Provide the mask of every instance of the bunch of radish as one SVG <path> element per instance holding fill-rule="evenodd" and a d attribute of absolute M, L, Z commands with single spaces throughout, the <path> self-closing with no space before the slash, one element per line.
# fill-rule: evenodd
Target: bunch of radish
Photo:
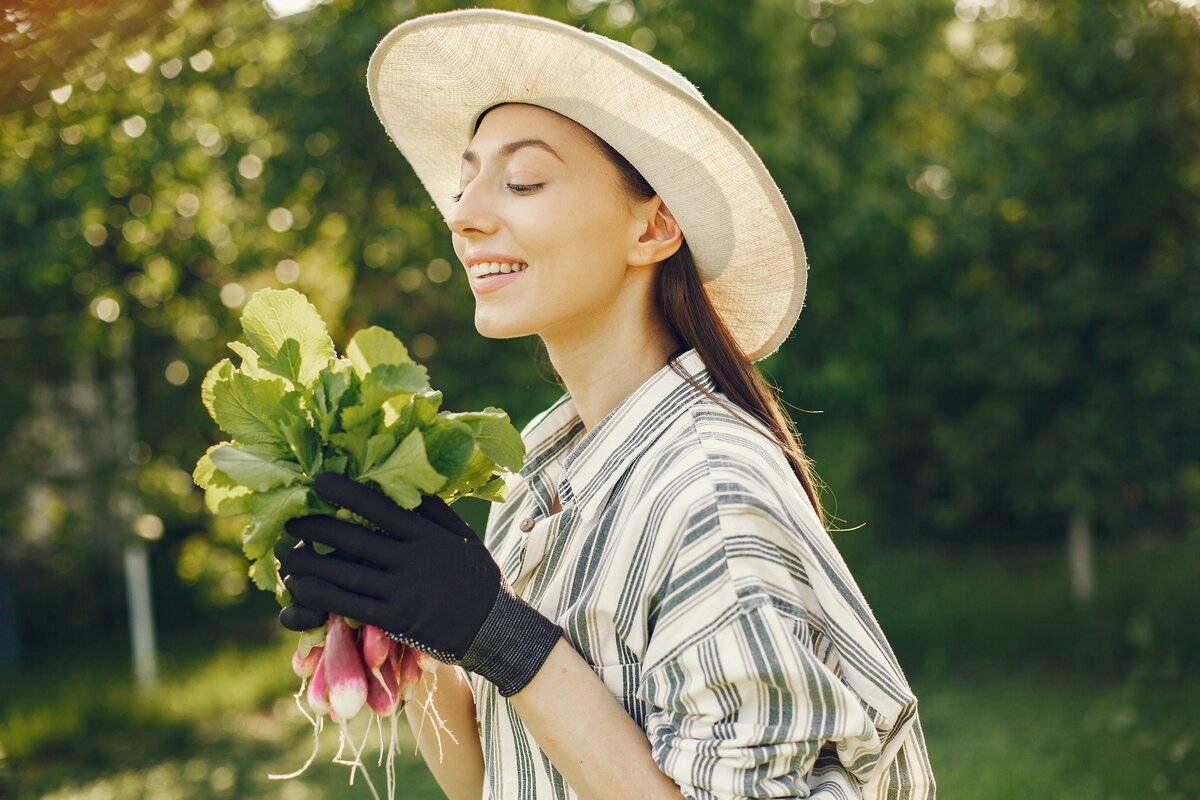
<path fill-rule="evenodd" d="M 350 780 L 353 785 L 355 770 L 362 768 L 367 785 L 376 800 L 380 798 L 360 758 L 367 739 L 356 748 L 346 724 L 367 710 L 380 734 L 380 766 L 386 760 L 387 796 L 393 798 L 395 787 L 394 761 L 396 750 L 398 716 L 415 694 L 419 683 L 424 679 L 434 680 L 436 663 L 431 657 L 392 639 L 376 626 L 357 623 L 340 615 L 330 613 L 325 626 L 304 634 L 292 659 L 293 671 L 303 680 L 295 700 L 304 695 L 315 717 L 300 709 L 314 726 L 314 746 L 312 755 L 300 770 L 286 775 L 269 775 L 273 779 L 288 779 L 302 774 L 315 759 L 325 717 L 340 727 L 342 746 L 333 761 L 353 767 Z M 432 716 L 438 729 L 449 732 L 428 701 L 435 687 L 427 684 L 427 701 L 420 710 L 427 716 Z M 390 743 L 383 748 L 383 720 L 389 722 Z M 342 749 L 348 746 L 355 758 L 351 761 L 341 758 Z M 369 735 L 372 725 L 368 724 L 365 731 Z"/>

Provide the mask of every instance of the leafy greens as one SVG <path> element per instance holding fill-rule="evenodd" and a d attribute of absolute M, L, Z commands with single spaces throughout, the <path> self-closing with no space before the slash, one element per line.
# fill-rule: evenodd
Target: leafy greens
<path fill-rule="evenodd" d="M 287 602 L 274 549 L 288 520 L 311 513 L 337 513 L 312 491 L 312 478 L 323 472 L 335 472 L 379 488 L 401 506 L 413 510 L 425 494 L 435 494 L 449 504 L 466 495 L 503 503 L 506 492 L 505 473 L 519 471 L 525 457 L 524 444 L 505 412 L 492 406 L 476 412 L 441 412 L 442 392 L 431 389 L 426 368 L 414 362 L 402 342 L 388 330 L 372 326 L 356 333 L 340 358 L 317 310 L 296 290 L 263 289 L 248 301 L 240 321 L 247 342 L 229 342 L 240 363 L 224 358 L 209 370 L 201 386 L 202 401 L 219 428 L 233 438 L 210 447 L 197 463 L 192 478 L 205 492 L 206 508 L 217 516 L 250 515 L 241 536 L 244 554 L 252 563 L 248 574 L 259 588 L 274 592 L 281 603 Z"/>

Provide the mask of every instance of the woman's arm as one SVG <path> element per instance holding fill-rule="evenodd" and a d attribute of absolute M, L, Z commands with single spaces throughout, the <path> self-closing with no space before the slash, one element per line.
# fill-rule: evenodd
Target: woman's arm
<path fill-rule="evenodd" d="M 539 745 L 575 792 L 584 800 L 629 797 L 631 789 L 647 800 L 683 800 L 678 786 L 657 768 L 646 735 L 567 641 L 560 638 L 544 664 L 525 688 L 508 698 Z"/>
<path fill-rule="evenodd" d="M 441 730 L 432 716 L 423 711 L 429 697 L 430 677 L 423 677 L 413 697 L 406 705 L 406 715 L 425 762 L 442 790 L 450 800 L 479 800 L 483 791 L 484 769 L 481 745 L 476 725 L 474 697 L 467 677 L 461 668 L 437 663 L 436 686 L 430 707 L 442 720 L 454 739 Z"/>

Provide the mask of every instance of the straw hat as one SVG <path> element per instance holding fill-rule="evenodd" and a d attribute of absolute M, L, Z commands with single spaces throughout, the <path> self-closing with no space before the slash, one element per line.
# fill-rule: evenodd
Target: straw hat
<path fill-rule="evenodd" d="M 366 77 L 371 101 L 390 138 L 408 160 L 444 217 L 449 215 L 460 178 L 461 154 L 473 135 L 479 114 L 500 102 L 526 103 L 550 109 L 591 130 L 624 156 L 643 175 L 673 213 L 690 248 L 709 298 L 750 362 L 771 355 L 788 336 L 800 312 L 805 294 L 807 266 L 801 236 L 782 194 L 750 144 L 706 102 L 691 82 L 667 65 L 626 44 L 543 17 L 492 9 L 469 9 L 420 16 L 399 25 L 381 39 L 370 60 Z"/>

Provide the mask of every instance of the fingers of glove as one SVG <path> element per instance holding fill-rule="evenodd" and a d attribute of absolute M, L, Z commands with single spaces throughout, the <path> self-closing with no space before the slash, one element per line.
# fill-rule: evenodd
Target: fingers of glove
<path fill-rule="evenodd" d="M 298 585 L 306 578 L 313 577 L 321 579 L 351 592 L 377 598 L 385 598 L 396 583 L 395 577 L 372 566 L 339 556 L 339 552 L 321 555 L 311 549 L 290 553 L 289 560 L 292 571 L 288 579 L 291 585 Z"/>
<path fill-rule="evenodd" d="M 465 538 L 478 540 L 478 536 L 472 528 L 437 495 L 424 495 L 416 512 L 443 528 Z"/>
<path fill-rule="evenodd" d="M 385 567 L 400 563 L 403 547 L 396 540 L 348 521 L 322 515 L 312 515 L 289 520 L 284 527 L 288 534 L 300 539 L 319 542 L 365 562 Z M 288 553 L 289 569 L 295 556 L 309 548 L 302 548 Z"/>
<path fill-rule="evenodd" d="M 282 609 L 279 615 L 279 621 L 283 627 L 296 632 L 301 632 L 318 627 L 326 621 L 327 615 L 303 605 L 293 602 Z"/>
<path fill-rule="evenodd" d="M 382 492 L 335 473 L 321 473 L 314 478 L 313 487 L 317 494 L 328 502 L 351 511 L 396 538 L 410 538 L 415 531 L 429 528 L 428 521 L 415 512 L 402 508 Z"/>
<path fill-rule="evenodd" d="M 286 578 L 292 574 L 291 556 L 294 552 L 305 550 L 312 550 L 311 545 L 305 541 L 300 541 L 292 548 L 284 552 L 280 557 L 280 563 L 279 572 L 282 577 Z"/>
<path fill-rule="evenodd" d="M 371 597 L 351 592 L 314 576 L 294 579 L 292 593 L 300 602 L 323 608 L 327 608 L 332 612 L 384 629 L 388 628 L 387 620 L 388 616 L 385 604 Z"/>

